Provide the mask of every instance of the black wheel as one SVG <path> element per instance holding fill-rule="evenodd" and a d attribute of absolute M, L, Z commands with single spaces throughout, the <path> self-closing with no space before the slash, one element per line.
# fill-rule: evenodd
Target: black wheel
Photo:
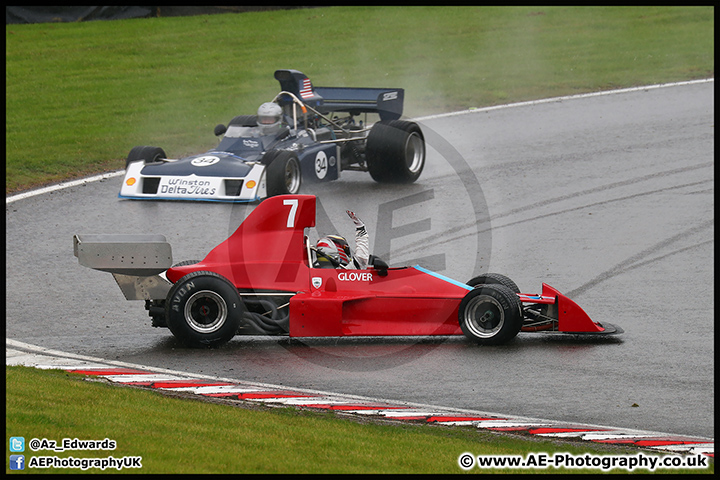
<path fill-rule="evenodd" d="M 229 122 L 229 126 L 234 125 L 248 127 L 252 127 L 257 126 L 257 115 L 240 115 L 235 117 Z"/>
<path fill-rule="evenodd" d="M 222 345 L 234 337 L 239 327 L 245 308 L 235 287 L 223 277 L 213 272 L 199 271 L 190 273 L 176 282 L 170 290 L 165 303 L 167 326 L 180 341 L 191 347 L 213 347 Z"/>
<path fill-rule="evenodd" d="M 266 171 L 267 191 L 268 196 L 291 194 L 297 194 L 300 190 L 302 180 L 300 163 L 297 156 L 291 152 L 283 150 L 268 152 L 261 161 L 267 165 Z"/>
<path fill-rule="evenodd" d="M 474 287 L 485 284 L 498 284 L 503 285 L 507 287 L 511 290 L 516 293 L 520 293 L 520 290 L 516 283 L 508 277 L 500 274 L 492 273 L 487 273 L 475 277 L 468 281 L 467 285 Z"/>
<path fill-rule="evenodd" d="M 461 302 L 459 308 L 459 323 L 464 335 L 478 344 L 487 345 L 495 345 L 505 343 L 514 338 L 521 329 L 523 317 L 521 310 L 521 303 L 517 294 L 505 286 L 497 284 L 485 284 L 468 292 Z"/>
<path fill-rule="evenodd" d="M 126 170 L 130 163 L 139 161 L 143 161 L 146 163 L 153 163 L 162 158 L 163 159 L 168 158 L 165 152 L 162 148 L 149 146 L 135 146 L 130 152 L 126 160 Z"/>
<path fill-rule="evenodd" d="M 397 120 L 378 122 L 374 124 L 368 136 L 366 148 L 366 159 L 368 169 L 374 181 L 392 183 L 412 183 L 418 179 L 423 169 L 425 161 L 425 143 L 424 136 L 420 128 L 416 123 Z"/>

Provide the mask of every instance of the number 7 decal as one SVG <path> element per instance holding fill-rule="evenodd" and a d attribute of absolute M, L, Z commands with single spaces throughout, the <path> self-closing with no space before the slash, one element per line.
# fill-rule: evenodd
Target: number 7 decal
<path fill-rule="evenodd" d="M 283 201 L 283 205 L 290 205 L 291 207 L 287 222 L 287 228 L 294 228 L 295 220 L 298 204 L 298 199 L 287 199 Z"/>

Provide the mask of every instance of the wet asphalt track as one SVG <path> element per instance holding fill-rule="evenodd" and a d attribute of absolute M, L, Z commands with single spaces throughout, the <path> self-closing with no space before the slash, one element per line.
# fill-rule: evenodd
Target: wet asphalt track
<path fill-rule="evenodd" d="M 409 186 L 380 186 L 363 173 L 347 172 L 339 182 L 303 192 L 317 194 L 326 217 L 318 219 L 318 233 L 337 231 L 350 237 L 353 226 L 342 216 L 349 207 L 368 223 L 372 248 L 392 265 L 419 263 L 460 281 L 484 270 L 510 275 L 525 293 L 539 293 L 543 281 L 574 298 L 594 319 L 614 323 L 626 329 L 620 338 L 600 339 L 524 334 L 507 346 L 477 347 L 461 338 L 424 338 L 281 340 L 268 337 L 239 337 L 217 350 L 191 350 L 180 347 L 166 329 L 153 329 L 141 302 L 126 302 L 110 275 L 80 267 L 72 253 L 73 233 L 160 233 L 168 236 L 175 261 L 200 258 L 227 237 L 252 206 L 207 203 L 126 201 L 117 199 L 121 176 L 11 202 L 6 206 L 7 337 L 48 348 L 207 375 L 466 409 L 714 438 L 714 269 L 714 82 L 519 105 L 420 120 L 428 141 L 428 163 L 419 183 Z"/>

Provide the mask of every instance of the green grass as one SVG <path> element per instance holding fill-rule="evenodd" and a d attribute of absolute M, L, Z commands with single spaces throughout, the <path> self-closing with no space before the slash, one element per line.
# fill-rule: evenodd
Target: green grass
<path fill-rule="evenodd" d="M 277 67 L 301 69 L 319 86 L 398 87 L 406 88 L 405 115 L 411 117 L 553 96 L 714 76 L 714 7 L 331 7 L 222 15 L 6 26 L 6 194 L 53 182 L 124 168 L 124 158 L 134 145 L 161 145 L 170 156 L 201 152 L 217 144 L 211 131 L 216 123 L 226 123 L 235 115 L 253 113 L 259 104 L 272 98 L 280 87 L 271 75 Z"/>
<path fill-rule="evenodd" d="M 86 440 L 115 440 L 116 450 L 54 452 L 25 450 L 26 462 L 33 456 L 50 455 L 59 457 L 94 458 L 142 456 L 142 470 L 123 470 L 127 473 L 461 473 L 457 460 L 462 453 L 469 452 L 475 455 L 526 455 L 530 452 L 609 455 L 635 455 L 638 450 L 581 443 L 565 443 L 529 440 L 479 431 L 473 428 L 449 428 L 424 425 L 396 425 L 358 422 L 340 418 L 331 413 L 317 413 L 289 408 L 240 408 L 235 406 L 169 397 L 153 391 L 85 381 L 85 377 L 55 370 L 39 370 L 26 367 L 6 367 L 6 437 L 23 435 L 28 443 L 32 438 L 60 441 L 64 438 Z M 514 473 L 599 473 L 599 470 L 559 470 L 551 469 L 505 470 Z M 661 473 L 713 473 L 715 465 L 711 461 L 710 468 L 701 470 L 666 470 Z M 63 472 L 77 473 L 81 470 L 25 469 L 33 473 Z M 474 472 L 498 472 L 474 468 Z M 635 473 L 649 473 L 639 469 Z"/>

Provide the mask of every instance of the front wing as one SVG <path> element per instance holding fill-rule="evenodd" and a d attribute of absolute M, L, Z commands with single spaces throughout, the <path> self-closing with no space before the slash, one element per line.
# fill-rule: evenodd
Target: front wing
<path fill-rule="evenodd" d="M 200 176 L 193 174 L 185 176 L 161 175 L 143 175 L 142 171 L 144 166 L 144 162 L 134 162 L 128 165 L 118 198 L 164 200 L 184 200 L 228 202 L 252 202 L 266 197 L 265 166 L 259 163 L 254 165 L 245 177 Z"/>

